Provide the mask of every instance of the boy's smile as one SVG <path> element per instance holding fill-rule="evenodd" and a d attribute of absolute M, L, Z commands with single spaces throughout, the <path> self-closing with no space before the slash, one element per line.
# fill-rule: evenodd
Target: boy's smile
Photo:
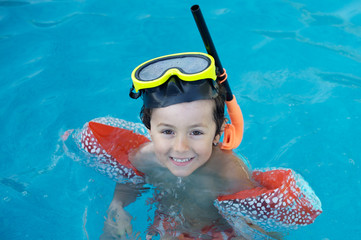
<path fill-rule="evenodd" d="M 160 164 L 166 167 L 176 176 L 183 177 L 188 176 L 208 161 L 211 158 L 213 142 L 218 141 L 218 135 L 215 139 L 216 125 L 213 116 L 214 104 L 214 100 L 198 100 L 198 101 L 176 104 L 163 108 L 157 108 L 153 109 L 151 119 L 151 128 L 150 133 L 154 146 L 154 150 Z"/>
<path fill-rule="evenodd" d="M 193 158 L 180 158 L 170 157 L 174 164 L 178 166 L 185 166 L 189 163 L 195 158 L 191 157 Z"/>

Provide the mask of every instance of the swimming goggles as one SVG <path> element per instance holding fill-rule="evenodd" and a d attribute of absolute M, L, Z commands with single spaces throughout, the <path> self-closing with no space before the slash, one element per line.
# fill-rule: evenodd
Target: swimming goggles
<path fill-rule="evenodd" d="M 157 87 L 163 84 L 173 76 L 177 76 L 181 80 L 190 82 L 199 80 L 208 79 L 216 80 L 217 78 L 215 64 L 213 57 L 207 54 L 196 52 L 173 54 L 155 58 L 144 63 L 135 68 L 132 73 L 133 87 L 137 93 L 140 89 L 147 89 Z"/>

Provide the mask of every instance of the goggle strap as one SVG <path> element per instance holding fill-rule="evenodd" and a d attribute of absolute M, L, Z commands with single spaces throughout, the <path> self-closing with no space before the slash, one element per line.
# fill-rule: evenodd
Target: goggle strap
<path fill-rule="evenodd" d="M 228 76 L 225 69 L 223 67 L 223 73 L 219 75 L 217 75 L 217 79 L 219 84 L 221 84 L 226 81 Z"/>
<path fill-rule="evenodd" d="M 140 97 L 141 93 L 140 91 L 136 92 L 134 92 L 134 86 L 132 83 L 132 87 L 130 89 L 129 95 L 131 98 L 136 99 Z"/>

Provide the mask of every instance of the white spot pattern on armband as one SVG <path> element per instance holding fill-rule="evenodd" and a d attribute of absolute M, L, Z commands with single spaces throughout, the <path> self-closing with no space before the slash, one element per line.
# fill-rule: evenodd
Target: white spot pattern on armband
<path fill-rule="evenodd" d="M 306 225 L 312 223 L 317 216 L 322 212 L 320 201 L 309 186 L 303 179 L 302 186 L 296 183 L 302 177 L 293 172 L 290 174 L 281 186 L 275 190 L 264 193 L 256 197 L 252 197 L 243 199 L 235 199 L 220 201 L 215 201 L 215 205 L 223 216 L 236 230 L 241 231 L 239 226 L 244 226 L 244 221 L 257 225 L 269 232 L 276 231 L 283 231 L 288 229 Z M 304 206 L 308 207 L 312 214 L 305 212 L 303 205 Z M 307 196 L 303 193 L 308 193 Z"/>
<path fill-rule="evenodd" d="M 88 153 L 96 156 L 97 160 L 94 164 L 97 170 L 111 178 L 119 182 L 126 182 L 130 181 L 136 183 L 143 182 L 143 177 L 137 175 L 133 169 L 129 168 L 118 163 L 111 155 L 107 153 L 105 149 L 100 145 L 89 128 L 87 123 L 82 130 L 80 134 L 80 142 L 79 146 Z M 100 118 L 95 122 L 104 123 L 113 123 L 111 125 L 117 125 L 126 123 L 126 121 L 118 119 L 108 118 Z M 137 125 L 128 124 L 133 127 L 139 127 Z"/>

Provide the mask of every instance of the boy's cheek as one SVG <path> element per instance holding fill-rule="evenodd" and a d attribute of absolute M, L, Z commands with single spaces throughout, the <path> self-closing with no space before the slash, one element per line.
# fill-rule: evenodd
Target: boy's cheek
<path fill-rule="evenodd" d="M 165 146 L 164 144 L 160 144 L 156 141 L 154 142 L 153 143 L 154 147 L 154 151 L 157 156 L 160 154 L 162 154 L 165 150 Z"/>

